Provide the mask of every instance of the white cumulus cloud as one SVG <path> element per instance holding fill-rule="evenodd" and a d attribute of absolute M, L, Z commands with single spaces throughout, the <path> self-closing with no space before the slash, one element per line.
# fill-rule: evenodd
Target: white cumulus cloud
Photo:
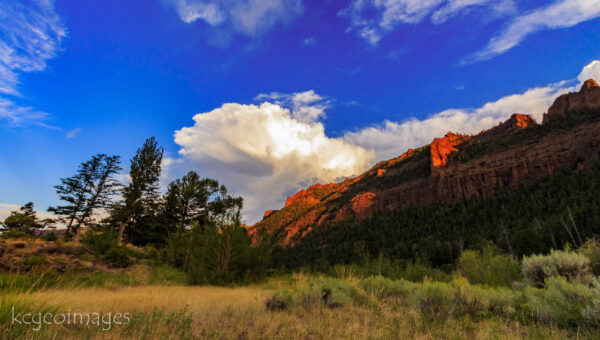
<path fill-rule="evenodd" d="M 257 96 L 256 100 L 266 101 L 259 105 L 225 104 L 211 112 L 195 114 L 193 126 L 185 127 L 175 132 L 175 141 L 180 147 L 180 159 L 170 161 L 170 171 L 194 169 L 202 176 L 216 178 L 228 186 L 236 194 L 244 197 L 246 222 L 254 222 L 260 218 L 264 210 L 280 208 L 286 196 L 315 183 L 326 183 L 361 173 L 377 161 L 393 158 L 409 149 L 425 145 L 449 131 L 474 134 L 506 120 L 514 113 L 532 114 L 539 122 L 557 95 L 578 90 L 582 82 L 590 78 L 600 79 L 600 61 L 594 61 L 584 68 L 577 78 L 530 89 L 518 94 L 508 95 L 477 108 L 457 109 L 448 109 L 421 120 L 414 118 L 401 122 L 385 121 L 380 124 L 345 133 L 340 139 L 326 136 L 324 125 L 319 120 L 331 102 L 313 91 L 285 94 L 276 92 Z M 304 114 L 313 110 L 318 113 Z"/>
<path fill-rule="evenodd" d="M 303 14 L 303 6 L 301 0 L 242 0 L 238 1 L 220 0 L 166 0 L 173 4 L 181 19 L 186 23 L 190 23 L 201 20 L 211 26 L 220 27 L 227 27 L 239 33 L 249 36 L 254 36 L 262 33 L 277 23 L 285 23 Z"/>
<path fill-rule="evenodd" d="M 253 98 L 257 101 L 270 101 L 273 103 L 283 107 L 291 107 L 292 109 L 291 115 L 295 119 L 305 123 L 311 123 L 325 117 L 325 111 L 329 106 L 329 101 L 325 98 L 315 93 L 313 89 L 308 91 L 289 94 L 276 92 L 272 92 L 268 94 L 260 94 Z"/>
<path fill-rule="evenodd" d="M 202 176 L 217 178 L 229 187 L 237 194 L 245 197 L 245 214 L 250 221 L 256 221 L 265 209 L 281 207 L 285 197 L 310 184 L 331 182 L 342 177 L 360 173 L 369 167 L 374 160 L 374 154 L 359 146 L 350 144 L 342 139 L 326 137 L 323 124 L 312 119 L 302 120 L 295 117 L 293 112 L 304 112 L 297 106 L 291 111 L 279 105 L 266 102 L 259 105 L 226 104 L 212 111 L 195 115 L 193 126 L 183 128 L 175 132 L 175 142 L 181 147 L 180 154 L 185 161 L 182 167 L 195 169 Z M 317 96 L 314 92 L 306 92 L 302 95 L 294 95 L 297 102 L 312 103 Z"/>
<path fill-rule="evenodd" d="M 21 96 L 18 89 L 20 73 L 41 71 L 45 69 L 47 60 L 55 57 L 60 45 L 61 40 L 66 36 L 66 29 L 54 9 L 54 0 L 33 0 L 29 1 L 0 1 L 0 96 L 0 119 L 14 125 L 27 121 L 39 122 L 47 119 L 49 115 L 29 107 L 23 107 L 16 104 L 11 96 Z"/>

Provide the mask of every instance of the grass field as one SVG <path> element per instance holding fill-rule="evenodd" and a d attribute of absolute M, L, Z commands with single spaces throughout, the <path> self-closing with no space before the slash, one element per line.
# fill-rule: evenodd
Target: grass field
<path fill-rule="evenodd" d="M 504 317 L 475 318 L 467 316 L 439 321 L 428 321 L 417 311 L 394 299 L 384 299 L 372 304 L 363 305 L 347 304 L 337 308 L 329 308 L 323 305 L 307 306 L 293 306 L 285 310 L 270 311 L 265 308 L 265 300 L 273 294 L 272 288 L 287 284 L 274 281 L 266 285 L 234 288 L 211 287 L 161 286 L 150 285 L 103 288 L 94 287 L 65 289 L 55 288 L 31 292 L 3 295 L 0 313 L 2 338 L 47 339 L 282 339 L 387 339 L 396 338 L 435 339 L 543 339 L 592 338 L 589 333 L 560 329 L 553 326 Z M 13 304 L 20 311 L 64 313 L 131 313 L 131 322 L 126 325 L 113 325 L 109 331 L 93 325 L 60 325 L 44 326 L 36 332 L 31 325 L 10 325 L 10 308 Z"/>
<path fill-rule="evenodd" d="M 64 245 L 66 251 L 41 257 L 35 251 L 49 246 L 38 242 L 25 243 L 24 247 L 10 247 L 6 252 L 15 263 L 24 263 L 33 257 L 38 263 L 27 272 L 5 272 L 0 274 L 0 339 L 354 339 L 597 339 L 600 325 L 600 283 L 596 272 L 600 251 L 598 246 L 582 248 L 581 253 L 563 251 L 525 259 L 521 262 L 501 254 L 465 251 L 455 270 L 449 273 L 423 266 L 409 266 L 401 270 L 377 259 L 362 265 L 335 266 L 328 274 L 308 270 L 274 273 L 259 284 L 225 287 L 191 285 L 185 272 L 152 259 L 135 260 L 128 268 L 108 268 L 80 265 L 89 253 L 79 250 L 78 245 Z M 559 273 L 538 277 L 554 264 Z M 55 268 L 62 263 L 69 265 L 59 274 Z"/>

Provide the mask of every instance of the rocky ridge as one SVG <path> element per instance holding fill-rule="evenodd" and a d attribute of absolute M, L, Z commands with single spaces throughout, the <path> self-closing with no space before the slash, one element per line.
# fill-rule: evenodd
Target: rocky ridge
<path fill-rule="evenodd" d="M 504 123 L 473 136 L 448 132 L 443 138 L 435 138 L 431 144 L 415 150 L 410 150 L 396 158 L 381 162 L 360 176 L 337 183 L 313 185 L 288 198 L 283 209 L 275 211 L 267 211 L 263 220 L 248 229 L 253 236 L 261 227 L 287 247 L 293 246 L 297 240 L 314 228 L 329 222 L 348 220 L 360 221 L 376 214 L 400 210 L 407 206 L 439 202 L 451 204 L 470 198 L 485 197 L 504 187 L 540 180 L 563 168 L 581 168 L 600 155 L 600 120 L 565 130 L 547 128 L 552 117 L 566 117 L 573 111 L 593 110 L 600 118 L 600 87 L 594 80 L 587 80 L 579 92 L 559 96 L 549 110 L 540 126 L 530 115 L 514 114 Z"/>

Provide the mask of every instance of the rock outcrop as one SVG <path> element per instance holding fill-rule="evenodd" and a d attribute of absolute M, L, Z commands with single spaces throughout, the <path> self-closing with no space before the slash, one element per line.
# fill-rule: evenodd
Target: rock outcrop
<path fill-rule="evenodd" d="M 336 183 L 321 185 L 323 184 L 317 184 L 313 185 L 306 189 L 300 191 L 293 196 L 286 198 L 285 208 L 297 202 L 308 204 L 313 204 L 318 203 L 320 199 L 328 194 L 338 188 L 342 184 Z"/>
<path fill-rule="evenodd" d="M 264 228 L 285 246 L 293 246 L 297 240 L 310 231 L 326 223 L 345 220 L 359 221 L 380 213 L 387 213 L 400 210 L 412 205 L 421 205 L 433 202 L 456 203 L 464 199 L 484 197 L 492 194 L 501 188 L 540 180 L 560 169 L 575 169 L 584 167 L 600 154 L 600 119 L 593 119 L 570 129 L 549 130 L 540 128 L 536 121 L 529 115 L 513 114 L 508 120 L 475 136 L 448 133 L 444 137 L 434 139 L 430 145 L 414 150 L 409 150 L 397 158 L 380 162 L 360 176 L 338 183 L 314 185 L 288 198 L 283 209 L 266 214 L 263 220 L 249 229 L 252 235 L 258 228 Z M 549 111 L 548 115 L 566 115 L 570 112 L 585 109 L 600 117 L 600 87 L 593 81 L 587 81 L 580 92 L 559 97 Z M 462 157 L 453 157 L 454 153 Z"/>
<path fill-rule="evenodd" d="M 273 214 L 274 213 L 278 211 L 279 210 L 268 210 L 266 211 L 265 211 L 263 216 L 263 220 L 267 218 Z"/>
<path fill-rule="evenodd" d="M 455 134 L 449 131 L 443 138 L 435 138 L 431 144 L 431 163 L 432 167 L 436 168 L 443 167 L 447 164 L 448 160 L 448 155 L 453 152 L 458 150 L 456 147 L 469 138 L 468 136 Z"/>
<path fill-rule="evenodd" d="M 481 133 L 480 136 L 483 138 L 492 138 L 508 134 L 530 127 L 536 126 L 538 125 L 535 119 L 529 115 L 514 113 L 507 121 L 499 124 L 499 125 Z"/>
<path fill-rule="evenodd" d="M 579 92 L 575 93 L 564 94 L 557 98 L 551 107 L 549 108 L 548 113 L 544 115 L 543 121 L 544 123 L 548 121 L 549 117 L 554 116 L 563 116 L 573 111 L 592 110 L 600 108 L 600 87 L 596 81 L 591 79 L 584 83 Z"/>

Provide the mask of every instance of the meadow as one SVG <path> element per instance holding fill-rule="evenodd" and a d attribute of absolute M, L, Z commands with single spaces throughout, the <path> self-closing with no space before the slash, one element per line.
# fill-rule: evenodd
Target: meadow
<path fill-rule="evenodd" d="M 233 288 L 211 287 L 157 286 L 150 285 L 107 288 L 50 289 L 34 292 L 3 295 L 1 314 L 3 338 L 44 339 L 268 339 L 314 339 L 337 338 L 374 339 L 406 338 L 427 339 L 467 339 L 516 339 L 520 338 L 563 339 L 568 337 L 593 338 L 590 333 L 562 329 L 552 325 L 541 325 L 524 317 L 522 321 L 507 317 L 497 316 L 486 318 L 468 317 L 451 317 L 443 321 L 429 320 L 423 317 L 419 311 L 405 305 L 397 299 L 374 300 L 368 305 L 350 304 L 333 308 L 324 305 L 306 306 L 295 306 L 290 309 L 271 311 L 265 307 L 265 300 L 273 293 L 263 286 L 239 287 Z M 123 326 L 114 326 L 108 331 L 95 326 L 45 326 L 36 332 L 31 326 L 10 326 L 7 305 L 17 305 L 23 311 L 85 312 L 96 311 L 100 313 L 128 311 L 132 313 L 131 323 Z M 302 281 L 307 278 L 296 278 L 288 283 Z M 277 285 L 276 281 L 267 286 Z"/>
<path fill-rule="evenodd" d="M 39 277 L 38 282 L 46 280 L 46 285 L 32 284 L 27 275 L 3 274 L 0 278 L 2 293 L 0 308 L 0 333 L 3 339 L 329 339 L 333 338 L 348 339 L 561 339 L 569 338 L 596 339 L 598 335 L 598 308 L 600 304 L 600 287 L 573 283 L 563 277 L 549 279 L 547 287 L 537 288 L 522 284 L 509 287 L 470 284 L 468 280 L 457 273 L 449 275 L 447 282 L 433 281 L 429 276 L 418 282 L 374 276 L 362 277 L 355 268 L 338 269 L 336 276 L 300 272 L 270 277 L 266 282 L 244 286 L 225 287 L 207 286 L 187 286 L 180 276 L 168 269 L 147 264 L 138 264 L 127 270 L 128 281 L 123 281 L 121 273 L 96 273 L 93 280 L 62 278 L 60 285 L 50 283 L 52 279 Z M 11 317 L 16 313 L 96 313 L 101 314 L 129 313 L 128 324 L 76 324 L 28 325 L 11 323 Z"/>

